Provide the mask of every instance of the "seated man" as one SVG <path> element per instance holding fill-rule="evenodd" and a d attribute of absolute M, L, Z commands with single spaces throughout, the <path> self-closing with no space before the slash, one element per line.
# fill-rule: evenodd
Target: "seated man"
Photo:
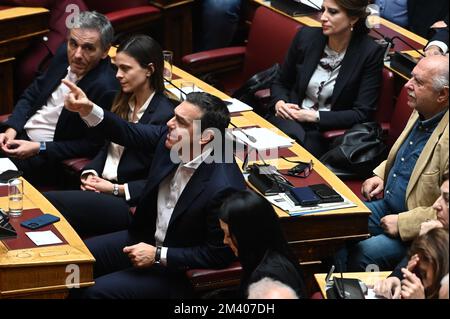
<path fill-rule="evenodd" d="M 362 193 L 369 200 L 366 204 L 372 213 L 369 219 L 369 231 L 372 237 L 358 243 L 349 249 L 347 271 L 365 271 L 368 265 L 375 264 L 382 270 L 392 269 L 406 253 L 406 249 L 410 241 L 416 237 L 419 233 L 421 223 L 428 219 L 436 219 L 436 214 L 432 206 L 434 202 L 440 195 L 439 187 L 448 173 L 448 150 L 449 60 L 448 56 L 436 56 L 422 58 L 412 72 L 412 77 L 406 84 L 408 91 L 408 105 L 415 109 L 402 133 L 392 148 L 387 159 L 374 170 L 375 176 L 365 181 L 362 187 Z M 383 191 L 385 196 L 379 200 L 372 200 Z"/>
<path fill-rule="evenodd" d="M 430 41 L 426 46 L 424 50 L 424 52 L 426 56 L 433 55 L 444 55 L 448 53 L 449 37 L 449 33 L 448 26 L 444 28 L 442 28 L 436 29 L 436 33 L 435 34 Z"/>
<path fill-rule="evenodd" d="M 97 105 L 109 109 L 119 86 L 108 55 L 109 49 L 114 36 L 112 25 L 104 15 L 94 12 L 82 12 L 79 16 L 78 23 L 71 28 L 68 37 L 68 44 L 61 47 L 54 57 L 47 71 L 29 86 L 17 103 L 12 114 L 6 123 L 1 128 L 4 133 L 0 133 L 0 147 L 4 154 L 12 159 L 18 168 L 24 172 L 24 176 L 32 183 L 54 183 L 58 172 L 55 168 L 59 161 L 69 158 L 95 155 L 103 143 L 87 137 L 87 127 L 79 117 L 64 109 L 64 97 L 69 91 L 67 87 L 61 84 L 61 79 L 69 79 L 77 83 Z"/>
<path fill-rule="evenodd" d="M 196 41 L 200 43 L 194 47 L 195 51 L 201 51 L 215 49 L 228 46 L 231 44 L 238 27 L 239 21 L 239 16 L 241 4 L 241 0 L 201 0 L 201 4 L 197 5 L 201 15 L 199 19 L 200 21 L 200 29 L 195 33 Z"/>
<path fill-rule="evenodd" d="M 375 293 L 389 299 L 396 299 L 400 298 L 401 286 L 401 281 L 403 278 L 402 268 L 406 268 L 408 271 L 412 271 L 417 265 L 419 261 L 418 256 L 414 256 L 411 262 L 409 264 L 409 260 L 406 255 L 401 262 L 397 266 L 388 278 L 376 282 L 374 286 Z M 444 182 L 441 187 L 441 195 L 435 202 L 432 208 L 436 210 L 437 219 L 428 220 L 422 223 L 420 229 L 420 235 L 424 234 L 430 230 L 436 228 L 443 228 L 448 230 L 449 226 L 449 184 L 448 175 L 447 175 Z"/>
<path fill-rule="evenodd" d="M 233 253 L 223 242 L 223 233 L 220 228 L 217 211 L 223 197 L 234 191 L 245 189 L 245 181 L 232 155 L 231 162 L 226 163 L 220 148 L 214 146 L 223 141 L 230 119 L 229 113 L 223 101 L 207 93 L 192 93 L 187 95 L 186 100 L 176 107 L 174 117 L 167 123 L 167 127 L 128 123 L 111 113 L 91 104 L 75 85 L 65 81 L 73 91 L 66 101 L 66 107 L 77 112 L 91 125 L 98 123 L 95 130 L 100 134 L 107 134 L 112 141 L 130 148 L 155 148 L 155 154 L 148 180 L 136 209 L 130 229 L 91 238 L 85 242 L 97 261 L 94 270 L 95 286 L 82 290 L 71 291 L 71 297 L 94 298 L 178 298 L 190 295 L 191 287 L 185 271 L 190 268 L 214 268 L 226 266 L 233 258 Z"/>

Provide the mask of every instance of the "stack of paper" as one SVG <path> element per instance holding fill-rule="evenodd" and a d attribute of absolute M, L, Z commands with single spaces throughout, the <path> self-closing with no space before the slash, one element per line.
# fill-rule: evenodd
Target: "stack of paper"
<path fill-rule="evenodd" d="M 231 104 L 228 104 L 227 106 L 230 113 L 239 112 L 250 111 L 254 109 L 245 103 L 239 100 L 234 98 L 229 98 L 231 99 L 225 99 L 224 101 Z"/>
<path fill-rule="evenodd" d="M 248 129 L 238 130 L 236 129 L 232 131 L 232 133 L 237 141 L 244 144 L 248 145 L 253 148 L 258 150 L 262 150 L 282 148 L 291 147 L 295 141 L 277 134 L 273 131 L 266 128 L 250 128 Z M 253 142 L 249 140 L 249 136 L 253 137 Z"/>
<path fill-rule="evenodd" d="M 332 210 L 345 208 L 356 207 L 357 205 L 352 202 L 345 197 L 341 194 L 340 194 L 344 200 L 343 202 L 329 203 L 325 203 L 314 206 L 296 206 L 288 196 L 284 193 L 280 193 L 276 195 L 266 196 L 267 200 L 274 205 L 287 212 L 292 216 L 299 216 L 307 214 L 320 212 Z"/>

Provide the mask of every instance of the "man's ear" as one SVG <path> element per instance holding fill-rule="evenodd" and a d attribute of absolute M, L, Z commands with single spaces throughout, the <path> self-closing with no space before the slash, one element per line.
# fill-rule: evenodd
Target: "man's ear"
<path fill-rule="evenodd" d="M 103 53 L 101 59 L 105 59 L 109 54 L 109 53 L 111 46 L 110 44 L 105 51 Z"/>
<path fill-rule="evenodd" d="M 444 103 L 445 101 L 448 105 L 449 97 L 449 87 L 447 86 L 445 86 L 439 93 L 437 100 L 440 103 Z"/>
<path fill-rule="evenodd" d="M 200 145 L 204 145 L 210 142 L 214 139 L 214 134 L 213 130 L 209 129 L 204 130 L 202 133 L 200 141 Z"/>

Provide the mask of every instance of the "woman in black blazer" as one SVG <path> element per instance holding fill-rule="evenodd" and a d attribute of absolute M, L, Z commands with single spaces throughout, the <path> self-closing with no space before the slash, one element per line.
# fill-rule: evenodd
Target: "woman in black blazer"
<path fill-rule="evenodd" d="M 269 202 L 253 191 L 247 190 L 234 193 L 227 197 L 220 209 L 219 218 L 220 225 L 224 233 L 224 243 L 228 245 L 239 259 L 243 270 L 239 291 L 226 297 L 235 297 L 246 298 L 248 294 L 248 286 L 266 277 L 279 281 L 293 289 L 301 299 L 306 297 L 303 275 L 295 258 L 290 251 L 280 226 L 277 215 Z"/>
<path fill-rule="evenodd" d="M 321 131 L 333 129 L 347 129 L 355 124 L 370 121 L 376 108 L 382 76 L 383 60 L 383 48 L 376 43 L 367 35 L 368 30 L 365 24 L 367 0 L 324 0 L 321 15 L 322 28 L 303 27 L 295 37 L 280 72 L 271 87 L 273 109 L 268 119 L 287 134 L 294 138 L 316 157 L 321 156 L 328 148 L 326 141 L 322 138 Z"/>
<path fill-rule="evenodd" d="M 153 159 L 153 152 L 125 148 L 112 142 L 108 142 L 81 174 L 81 191 L 57 191 L 44 194 L 66 218 L 80 235 L 89 236 L 128 228 L 131 218 L 130 214 L 122 214 L 129 211 L 129 207 L 134 206 L 138 201 L 146 182 L 149 169 Z M 130 122 L 138 122 L 144 124 L 165 125 L 168 120 L 173 117 L 174 106 L 164 94 L 162 49 L 158 43 L 148 36 L 138 35 L 131 38 L 119 46 L 115 60 L 117 71 L 116 76 L 120 83 L 122 90 L 113 102 L 112 111 Z M 95 214 L 87 213 L 95 210 Z"/>

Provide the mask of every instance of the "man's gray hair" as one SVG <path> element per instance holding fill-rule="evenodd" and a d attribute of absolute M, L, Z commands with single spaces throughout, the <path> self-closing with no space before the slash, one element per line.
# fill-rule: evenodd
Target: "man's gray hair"
<path fill-rule="evenodd" d="M 93 29 L 97 30 L 100 34 L 101 45 L 103 50 L 106 50 L 112 43 L 114 39 L 114 30 L 112 25 L 108 18 L 102 14 L 95 11 L 84 11 L 79 14 L 78 18 L 75 18 L 74 23 L 71 29 L 74 28 L 89 29 Z"/>
<path fill-rule="evenodd" d="M 268 277 L 265 277 L 260 280 L 250 285 L 248 289 L 248 299 L 298 299 L 296 292 L 289 286 L 279 281 L 272 279 Z"/>
<path fill-rule="evenodd" d="M 438 73 L 432 80 L 433 89 L 436 91 L 440 91 L 445 87 L 449 87 L 449 61 L 448 56 L 445 60 L 442 65 L 439 65 L 439 69 Z"/>

